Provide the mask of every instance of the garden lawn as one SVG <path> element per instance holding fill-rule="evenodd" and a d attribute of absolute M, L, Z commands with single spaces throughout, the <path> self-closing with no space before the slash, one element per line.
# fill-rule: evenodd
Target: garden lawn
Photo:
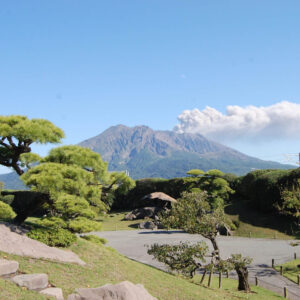
<path fill-rule="evenodd" d="M 283 275 L 289 279 L 297 283 L 297 275 L 300 275 L 300 268 L 296 266 L 299 265 L 300 265 L 300 259 L 298 259 L 279 265 L 275 266 L 275 268 L 279 273 L 280 271 L 280 266 L 283 266 Z"/>
<path fill-rule="evenodd" d="M 77 288 L 84 287 L 98 287 L 108 283 L 117 283 L 121 281 L 128 280 L 134 283 L 141 283 L 154 296 L 161 300 L 216 300 L 222 299 L 226 300 L 241 299 L 260 300 L 267 299 L 269 300 L 282 299 L 281 297 L 271 292 L 256 287 L 252 289 L 256 292 L 248 295 L 237 291 L 237 281 L 225 280 L 223 284 L 224 288 L 220 290 L 216 288 L 217 278 L 214 279 L 212 288 L 207 288 L 191 282 L 189 280 L 169 274 L 149 266 L 128 259 L 109 247 L 97 245 L 81 239 L 69 248 L 79 255 L 87 264 L 86 266 L 81 266 L 73 264 L 66 264 L 39 259 L 35 259 L 0 253 L 0 257 L 17 260 L 20 264 L 20 271 L 27 273 L 47 273 L 49 277 L 49 281 L 52 285 L 63 288 L 65 298 Z M 0 299 L 20 299 L 24 300 L 41 299 L 48 299 L 37 294 L 32 297 L 32 292 L 24 290 L 15 286 L 8 282 L 0 280 Z M 6 284 L 9 289 L 5 288 Z"/>

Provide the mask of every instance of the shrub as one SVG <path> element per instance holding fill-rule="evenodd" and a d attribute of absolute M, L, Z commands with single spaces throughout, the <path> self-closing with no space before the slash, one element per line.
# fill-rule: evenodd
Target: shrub
<path fill-rule="evenodd" d="M 102 227 L 100 222 L 95 221 L 87 219 L 83 217 L 76 217 L 78 218 L 69 221 L 68 226 L 69 229 L 74 232 L 83 233 L 88 232 L 101 230 Z"/>
<path fill-rule="evenodd" d="M 14 218 L 16 215 L 12 208 L 7 204 L 1 201 L 0 202 L 0 219 L 8 220 Z"/>
<path fill-rule="evenodd" d="M 63 219 L 56 217 L 48 217 L 41 219 L 37 221 L 37 224 L 43 226 L 43 227 L 58 228 L 67 228 L 67 224 L 66 223 Z"/>
<path fill-rule="evenodd" d="M 60 228 L 52 229 L 40 228 L 36 228 L 38 229 L 34 229 L 27 233 L 27 236 L 32 239 L 37 240 L 49 246 L 56 247 L 67 247 L 74 243 L 77 239 L 76 235 L 72 233 L 67 230 Z"/>
<path fill-rule="evenodd" d="M 103 245 L 107 243 L 107 240 L 105 238 L 101 238 L 95 235 L 85 235 L 80 237 L 82 238 L 96 244 Z"/>

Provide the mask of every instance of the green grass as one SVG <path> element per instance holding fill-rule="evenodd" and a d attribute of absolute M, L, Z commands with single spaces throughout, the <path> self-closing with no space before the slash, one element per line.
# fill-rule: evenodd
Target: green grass
<path fill-rule="evenodd" d="M 239 220 L 240 225 L 234 233 L 235 236 L 239 236 L 259 238 L 284 239 L 295 239 L 300 237 L 295 234 L 295 229 L 292 225 L 290 220 L 283 216 L 259 212 L 259 211 L 252 209 L 244 202 L 240 202 L 236 201 L 225 208 L 226 214 L 233 220 Z"/>
<path fill-rule="evenodd" d="M 130 211 L 124 211 L 120 212 L 112 212 L 100 218 L 100 221 L 102 221 L 102 230 L 105 231 L 127 230 L 133 230 L 138 229 L 138 224 L 142 222 L 144 220 L 137 220 L 129 221 L 123 220 L 125 216 Z"/>
<path fill-rule="evenodd" d="M 134 283 L 142 283 L 149 292 L 160 300 L 204 300 L 209 299 L 213 300 L 222 299 L 226 300 L 239 299 L 248 299 L 255 300 L 268 299 L 273 300 L 282 298 L 271 292 L 258 288 L 252 288 L 258 293 L 247 294 L 237 291 L 237 281 L 230 281 L 224 280 L 224 289 L 213 288 L 207 288 L 191 282 L 183 278 L 166 273 L 149 266 L 133 261 L 121 255 L 116 251 L 108 247 L 97 245 L 79 238 L 77 243 L 69 248 L 79 255 L 87 264 L 86 266 L 81 266 L 73 264 L 66 264 L 39 259 L 35 259 L 0 253 L 0 257 L 17 260 L 20 264 L 20 270 L 25 273 L 47 273 L 49 277 L 49 281 L 52 285 L 63 288 L 65 298 L 77 288 L 84 287 L 98 287 L 108 283 L 116 283 L 124 280 L 128 280 Z M 31 292 L 24 290 L 12 285 L 8 282 L 1 280 L 0 299 L 20 299 L 24 300 L 39 299 L 48 299 L 44 297 L 40 298 L 37 294 L 33 297 Z M 10 289 L 2 288 L 3 284 L 8 286 Z M 217 284 L 217 278 L 215 278 L 213 285 Z"/>
<path fill-rule="evenodd" d="M 300 268 L 297 267 L 297 265 L 300 265 L 300 259 L 298 259 L 279 265 L 275 266 L 275 268 L 279 273 L 280 271 L 280 266 L 284 267 L 283 268 L 283 275 L 292 281 L 296 283 L 297 283 L 297 275 L 300 275 Z"/>

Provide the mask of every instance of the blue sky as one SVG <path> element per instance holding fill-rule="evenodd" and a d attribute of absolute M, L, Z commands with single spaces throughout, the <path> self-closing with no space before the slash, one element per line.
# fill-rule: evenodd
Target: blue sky
<path fill-rule="evenodd" d="M 1 115 L 17 114 L 26 115 L 31 118 L 47 118 L 66 132 L 65 144 L 76 143 L 98 134 L 110 126 L 120 124 L 131 126 L 144 124 L 156 129 L 171 130 L 178 124 L 177 117 L 185 110 L 202 110 L 209 106 L 224 114 L 229 105 L 268 107 L 285 100 L 300 105 L 300 1 L 249 1 L 153 0 L 85 1 L 81 0 L 17 1 L 1 2 L 0 13 L 0 93 Z M 275 134 L 270 138 L 237 139 L 221 141 L 248 154 L 270 160 L 284 161 L 283 153 L 296 153 L 300 151 L 300 135 L 293 127 L 294 134 L 287 139 Z M 44 155 L 49 147 L 37 147 L 37 151 Z"/>

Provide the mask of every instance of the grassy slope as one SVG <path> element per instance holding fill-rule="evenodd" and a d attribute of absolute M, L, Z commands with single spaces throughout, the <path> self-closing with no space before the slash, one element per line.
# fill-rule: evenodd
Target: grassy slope
<path fill-rule="evenodd" d="M 23 257 L 1 253 L 1 257 L 5 256 L 9 259 L 14 259 L 20 262 L 20 271 L 27 273 L 47 273 L 51 284 L 62 288 L 65 296 L 73 292 L 76 288 L 83 287 L 97 287 L 109 283 L 116 283 L 124 280 L 128 280 L 137 283 L 142 283 L 151 294 L 162 300 L 176 300 L 227 299 L 249 299 L 253 300 L 270 299 L 282 299 L 273 293 L 262 289 L 258 287 L 252 287 L 256 293 L 248 294 L 236 291 L 237 282 L 227 281 L 223 283 L 224 288 L 220 290 L 216 288 L 205 288 L 181 278 L 169 274 L 143 264 L 132 261 L 121 255 L 108 247 L 95 245 L 89 242 L 79 239 L 80 240 L 70 248 L 75 252 L 88 264 L 83 267 L 78 265 L 58 263 L 54 262 Z M 37 293 L 32 298 L 32 292 L 26 291 L 11 285 L 11 284 L 0 279 L 0 299 L 21 299 L 25 300 L 38 299 L 48 299 L 45 297 L 39 297 Z M 4 288 L 4 285 L 8 286 L 10 289 Z"/>
<path fill-rule="evenodd" d="M 297 283 L 297 275 L 300 275 L 300 268 L 296 266 L 300 264 L 300 259 L 297 259 L 277 266 L 275 266 L 275 270 L 280 271 L 280 266 L 283 266 L 283 275 L 296 283 Z"/>

